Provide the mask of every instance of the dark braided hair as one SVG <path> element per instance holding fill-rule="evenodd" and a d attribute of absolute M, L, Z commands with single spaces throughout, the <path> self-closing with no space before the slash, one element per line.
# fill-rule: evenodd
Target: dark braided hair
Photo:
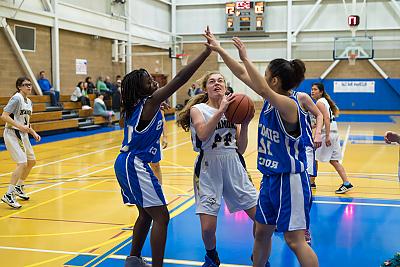
<path fill-rule="evenodd" d="M 281 86 L 283 90 L 287 91 L 291 89 L 295 88 L 304 80 L 304 76 L 306 69 L 305 65 L 302 60 L 296 59 L 289 61 L 285 59 L 279 58 L 271 61 L 268 67 L 270 71 L 272 77 L 279 77 L 281 82 Z"/>
<path fill-rule="evenodd" d="M 150 74 L 144 69 L 137 69 L 129 73 L 123 78 L 121 86 L 121 119 L 129 119 L 133 112 L 134 108 L 138 101 L 144 97 L 148 96 L 147 90 L 145 90 L 144 81 L 144 77 L 150 77 Z M 121 125 L 121 120 L 120 123 Z"/>

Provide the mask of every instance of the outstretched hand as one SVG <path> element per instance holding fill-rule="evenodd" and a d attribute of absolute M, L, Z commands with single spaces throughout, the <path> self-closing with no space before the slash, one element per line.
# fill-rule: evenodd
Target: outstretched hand
<path fill-rule="evenodd" d="M 222 48 L 221 47 L 219 42 L 211 31 L 210 30 L 208 25 L 204 32 L 203 36 L 207 39 L 207 43 L 205 45 L 213 51 L 217 51 L 218 53 L 218 49 Z"/>
<path fill-rule="evenodd" d="M 220 104 L 219 111 L 221 111 L 221 112 L 225 113 L 230 103 L 232 103 L 234 100 L 234 95 L 230 94 L 228 95 L 224 95 L 222 100 Z"/>
<path fill-rule="evenodd" d="M 243 42 L 237 37 L 233 37 L 232 39 L 234 43 L 234 45 L 238 50 L 240 59 L 243 61 L 247 59 L 248 58 L 246 48 Z"/>

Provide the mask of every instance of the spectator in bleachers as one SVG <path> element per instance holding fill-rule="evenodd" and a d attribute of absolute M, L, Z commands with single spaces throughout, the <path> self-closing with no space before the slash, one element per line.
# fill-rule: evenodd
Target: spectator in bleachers
<path fill-rule="evenodd" d="M 37 80 L 40 87 L 42 91 L 43 95 L 50 95 L 51 105 L 52 106 L 61 106 L 61 104 L 59 102 L 59 91 L 55 90 L 48 79 L 45 76 L 45 71 L 41 70 L 39 74 L 39 79 Z"/>
<path fill-rule="evenodd" d="M 112 96 L 112 109 L 114 112 L 118 112 L 120 111 L 121 99 L 121 85 L 122 81 L 121 79 L 117 79 L 115 86 L 116 89 Z M 120 75 L 119 77 L 121 77 Z"/>
<path fill-rule="evenodd" d="M 85 106 L 89 106 L 90 108 L 90 100 L 87 95 L 87 92 L 85 87 L 86 83 L 82 81 L 80 81 L 72 94 L 70 99 L 72 102 L 76 102 L 80 101 L 82 104 L 82 108 Z"/>
<path fill-rule="evenodd" d="M 87 93 L 90 94 L 94 94 L 96 90 L 96 87 L 92 81 L 92 79 L 89 75 L 88 77 L 86 77 L 85 81 L 87 84 Z"/>
<path fill-rule="evenodd" d="M 107 110 L 106 106 L 104 102 L 104 96 L 105 95 L 101 94 L 94 100 L 94 108 L 93 115 L 97 116 L 101 116 L 105 118 L 109 123 L 110 126 L 112 122 L 112 117 L 114 114 L 114 112 L 112 111 Z"/>
<path fill-rule="evenodd" d="M 227 82 L 227 93 L 230 94 L 234 93 L 234 91 L 232 87 L 231 88 L 231 83 L 229 82 Z"/>
<path fill-rule="evenodd" d="M 105 82 L 104 82 L 102 77 L 100 76 L 99 76 L 97 81 L 96 86 L 97 89 L 100 94 L 106 94 L 107 96 L 111 95 L 110 91 L 107 86 Z"/>
<path fill-rule="evenodd" d="M 111 95 L 115 92 L 116 88 L 115 90 L 115 85 L 111 82 L 111 78 L 108 76 L 106 76 L 105 81 L 105 83 L 110 92 Z"/>

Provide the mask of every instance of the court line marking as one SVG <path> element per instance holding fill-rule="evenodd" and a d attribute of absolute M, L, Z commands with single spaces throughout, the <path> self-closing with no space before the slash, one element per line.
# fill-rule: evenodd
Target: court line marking
<path fill-rule="evenodd" d="M 130 238 L 133 234 L 129 232 L 129 233 L 120 236 L 116 238 L 110 239 L 99 244 L 96 244 L 86 248 L 79 250 L 79 254 L 80 253 L 84 251 L 89 251 L 94 248 L 98 248 L 123 239 Z M 177 216 L 181 213 L 186 209 L 188 208 L 187 205 L 190 204 L 190 206 L 189 207 L 194 204 L 194 197 L 190 199 L 185 201 L 182 206 L 176 206 L 178 207 L 174 208 L 170 214 L 171 219 L 176 216 Z M 51 262 L 58 260 L 60 260 L 69 256 L 70 255 L 64 255 L 62 256 L 61 256 L 43 261 L 33 264 L 25 266 L 26 267 L 31 267 L 38 266 Z"/>
<path fill-rule="evenodd" d="M 59 182 L 55 184 L 39 189 L 38 190 L 27 193 L 29 195 L 45 190 L 56 186 L 64 184 L 64 183 L 73 181 L 93 174 L 96 173 L 109 169 L 113 167 L 113 165 L 112 165 L 96 171 L 86 174 L 79 176 L 74 178 L 68 179 L 65 181 Z M 172 149 L 181 146 L 190 142 L 191 142 L 190 140 L 182 143 L 180 143 L 170 147 L 168 147 L 164 150 Z M 84 154 L 80 155 L 83 156 Z M 116 146 L 119 147 L 121 146 Z M 1 221 L 1 217 L 0 219 Z"/>
<path fill-rule="evenodd" d="M 26 251 L 47 253 L 60 254 L 77 255 L 77 256 L 81 255 L 92 256 L 98 256 L 102 254 L 100 254 L 81 252 L 64 251 L 54 250 L 39 249 L 14 247 L 0 246 L 0 249 L 7 250 Z M 203 262 L 184 260 L 168 259 L 164 259 L 164 263 L 175 264 L 183 265 L 202 266 Z M 224 264 L 222 262 L 220 266 L 227 267 L 252 267 L 247 265 L 242 265 Z M 127 256 L 120 255 L 111 255 L 108 257 L 114 259 L 125 260 Z M 152 259 L 150 258 L 145 257 L 146 260 L 150 261 Z"/>
<path fill-rule="evenodd" d="M 345 136 L 344 142 L 342 147 L 341 156 L 341 160 L 338 162 L 342 163 L 344 158 L 344 156 L 346 149 L 347 144 L 349 139 L 351 126 L 349 125 L 348 125 Z"/>
<path fill-rule="evenodd" d="M 313 203 L 324 204 L 330 204 L 335 205 L 333 204 L 342 205 L 348 205 L 365 206 L 386 207 L 389 207 L 400 208 L 400 204 L 389 204 L 375 203 L 371 203 L 353 202 L 348 202 L 330 201 L 314 200 Z"/>
<path fill-rule="evenodd" d="M 33 169 L 50 165 L 57 163 L 63 162 L 69 160 L 78 158 L 94 154 L 105 151 L 114 149 L 119 148 L 122 146 L 120 145 L 116 145 L 118 146 L 113 146 L 108 148 L 97 150 L 90 152 L 74 156 L 51 162 L 39 165 L 35 165 L 32 169 Z M 167 148 L 163 150 L 165 151 L 174 148 L 183 144 L 185 144 L 191 142 L 190 140 L 183 143 L 178 144 Z M 0 174 L 0 177 L 6 176 L 11 174 L 14 172 L 7 172 L 9 173 L 4 173 Z M 183 139 L 184 140 L 188 138 Z"/>

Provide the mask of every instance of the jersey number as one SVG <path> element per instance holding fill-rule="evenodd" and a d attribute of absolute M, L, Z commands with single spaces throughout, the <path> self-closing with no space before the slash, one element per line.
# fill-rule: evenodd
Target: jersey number
<path fill-rule="evenodd" d="M 271 141 L 267 140 L 266 142 L 268 143 L 265 144 L 264 138 L 261 138 L 260 141 L 260 146 L 258 152 L 261 153 L 266 154 L 270 156 L 274 156 L 273 155 L 270 148 L 271 146 Z"/>
<path fill-rule="evenodd" d="M 232 135 L 233 134 L 229 133 L 225 135 L 223 139 L 225 147 L 226 146 L 230 146 L 231 141 L 232 143 L 231 137 L 232 139 Z M 222 141 L 222 137 L 217 133 L 214 138 L 214 141 L 212 145 L 212 149 L 216 148 L 217 147 L 217 143 L 220 143 Z"/>

